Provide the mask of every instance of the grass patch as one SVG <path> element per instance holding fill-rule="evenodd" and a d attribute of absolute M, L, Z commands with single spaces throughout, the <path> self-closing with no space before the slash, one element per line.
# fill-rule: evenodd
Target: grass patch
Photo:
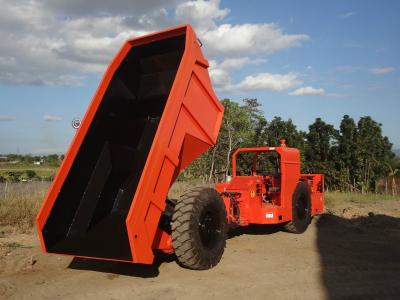
<path fill-rule="evenodd" d="M 31 182 L 27 183 L 15 183 L 6 185 L 1 183 L 0 188 L 0 226 L 10 226 L 14 227 L 20 231 L 26 231 L 31 229 L 35 223 L 36 215 L 38 211 L 49 186 L 49 183 L 45 182 Z"/>
<path fill-rule="evenodd" d="M 337 192 L 325 192 L 325 204 L 327 208 L 332 207 L 338 204 L 349 202 L 356 203 L 366 203 L 370 202 L 371 203 L 380 201 L 393 200 L 400 200 L 400 196 L 393 197 L 392 195 L 382 194 L 371 193 L 363 194 L 359 193 Z"/>

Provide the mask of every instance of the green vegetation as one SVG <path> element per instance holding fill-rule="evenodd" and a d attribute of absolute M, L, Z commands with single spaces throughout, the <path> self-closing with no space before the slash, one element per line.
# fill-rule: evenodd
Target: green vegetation
<path fill-rule="evenodd" d="M 227 99 L 221 101 L 225 109 L 224 117 L 217 144 L 192 163 L 179 177 L 179 181 L 188 181 L 199 180 L 203 183 L 209 183 L 223 180 L 231 171 L 231 154 L 239 147 L 250 147 L 267 145 L 276 146 L 280 144 L 280 139 L 285 139 L 288 146 L 301 149 L 302 173 L 324 173 L 327 190 L 364 193 L 373 192 L 383 192 L 396 195 L 400 172 L 400 161 L 392 151 L 392 145 L 387 137 L 382 136 L 381 125 L 368 116 L 360 118 L 357 123 L 348 115 L 343 116 L 338 130 L 318 117 L 309 127 L 307 132 L 298 130 L 291 119 L 285 120 L 276 116 L 268 121 L 262 112 L 260 103 L 255 99 L 244 99 L 241 104 Z M 10 154 L 0 157 L 0 182 L 52 181 L 64 156 L 57 155 L 39 156 Z M 244 173 L 249 169 L 250 162 L 249 157 L 244 154 L 238 162 L 238 171 Z M 262 160 L 262 168 L 266 170 L 272 168 L 273 158 Z"/>
<path fill-rule="evenodd" d="M 200 178 L 205 182 L 213 182 L 223 180 L 225 175 L 229 175 L 231 166 L 230 157 L 234 150 L 239 147 L 250 147 L 266 145 L 277 146 L 280 139 L 286 139 L 287 146 L 299 148 L 301 152 L 302 166 L 302 173 L 325 173 L 326 188 L 330 190 L 365 193 L 370 192 L 383 192 L 397 194 L 396 184 L 398 179 L 400 163 L 392 151 L 392 145 L 387 137 L 382 136 L 381 125 L 368 116 L 360 118 L 357 123 L 348 115 L 344 116 L 338 129 L 318 118 L 309 127 L 307 132 L 298 130 L 291 120 L 284 120 L 279 117 L 275 117 L 271 120 L 267 120 L 263 114 L 259 102 L 255 99 L 244 99 L 242 104 L 225 99 L 221 101 L 225 108 L 225 113 L 219 137 L 216 146 L 207 151 L 181 174 L 179 180 L 188 180 Z M 239 168 L 245 169 L 246 165 L 239 161 Z"/>
<path fill-rule="evenodd" d="M 26 170 L 26 174 L 29 180 L 30 178 L 31 180 L 37 177 L 37 175 L 35 171 L 31 170 Z"/>
<path fill-rule="evenodd" d="M 21 155 L 9 154 L 1 157 L 0 162 L 0 182 L 10 181 L 8 182 L 32 181 L 36 180 L 45 181 L 52 181 L 58 168 L 59 167 L 64 156 L 55 155 L 41 156 Z"/>

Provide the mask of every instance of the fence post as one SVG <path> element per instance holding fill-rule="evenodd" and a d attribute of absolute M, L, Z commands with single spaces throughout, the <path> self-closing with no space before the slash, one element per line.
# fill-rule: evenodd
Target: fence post
<path fill-rule="evenodd" d="M 7 196 L 7 192 L 8 182 L 6 179 L 4 190 L 4 198 L 6 201 Z"/>

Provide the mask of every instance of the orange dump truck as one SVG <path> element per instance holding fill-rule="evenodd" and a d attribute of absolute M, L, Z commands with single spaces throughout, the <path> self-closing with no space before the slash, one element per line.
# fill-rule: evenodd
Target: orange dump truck
<path fill-rule="evenodd" d="M 231 182 L 217 185 L 216 189 L 206 188 L 197 188 L 187 191 L 178 202 L 167 199 L 168 190 L 180 172 L 201 154 L 216 143 L 223 116 L 223 108 L 213 90 L 208 73 L 208 62 L 203 56 L 200 43 L 189 24 L 129 40 L 124 44 L 107 69 L 37 216 L 37 227 L 42 248 L 45 252 L 71 255 L 79 257 L 149 264 L 153 262 L 155 250 L 176 254 L 178 260 L 183 266 L 194 269 L 207 269 L 217 264 L 221 258 L 229 225 L 242 226 L 254 223 L 268 224 L 283 223 L 289 231 L 300 233 L 306 229 L 312 215 L 321 212 L 323 208 L 323 175 L 300 175 L 300 157 L 295 155 L 288 162 L 281 158 L 275 174 L 257 174 L 257 170 L 246 176 L 234 176 Z M 296 166 L 294 173 L 287 174 L 289 166 Z"/>

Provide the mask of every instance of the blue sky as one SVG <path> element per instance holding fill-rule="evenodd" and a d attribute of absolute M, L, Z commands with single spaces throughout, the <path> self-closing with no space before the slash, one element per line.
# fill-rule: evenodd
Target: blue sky
<path fill-rule="evenodd" d="M 8 1 L 0 0 L 0 39 L 9 42 L 0 44 L 0 153 L 27 153 L 40 154 L 65 152 L 75 132 L 71 125 L 72 119 L 83 115 L 95 91 L 104 69 L 125 39 L 186 22 L 192 23 L 204 44 L 203 48 L 211 64 L 210 73 L 219 98 L 227 97 L 238 101 L 247 97 L 258 97 L 269 120 L 275 115 L 291 119 L 303 131 L 318 116 L 337 127 L 343 115 L 348 114 L 357 120 L 361 116 L 370 115 L 383 125 L 384 134 L 388 136 L 396 148 L 400 148 L 399 122 L 400 108 L 400 1 L 178 1 L 108 1 L 104 0 L 83 2 L 62 0 Z"/>

